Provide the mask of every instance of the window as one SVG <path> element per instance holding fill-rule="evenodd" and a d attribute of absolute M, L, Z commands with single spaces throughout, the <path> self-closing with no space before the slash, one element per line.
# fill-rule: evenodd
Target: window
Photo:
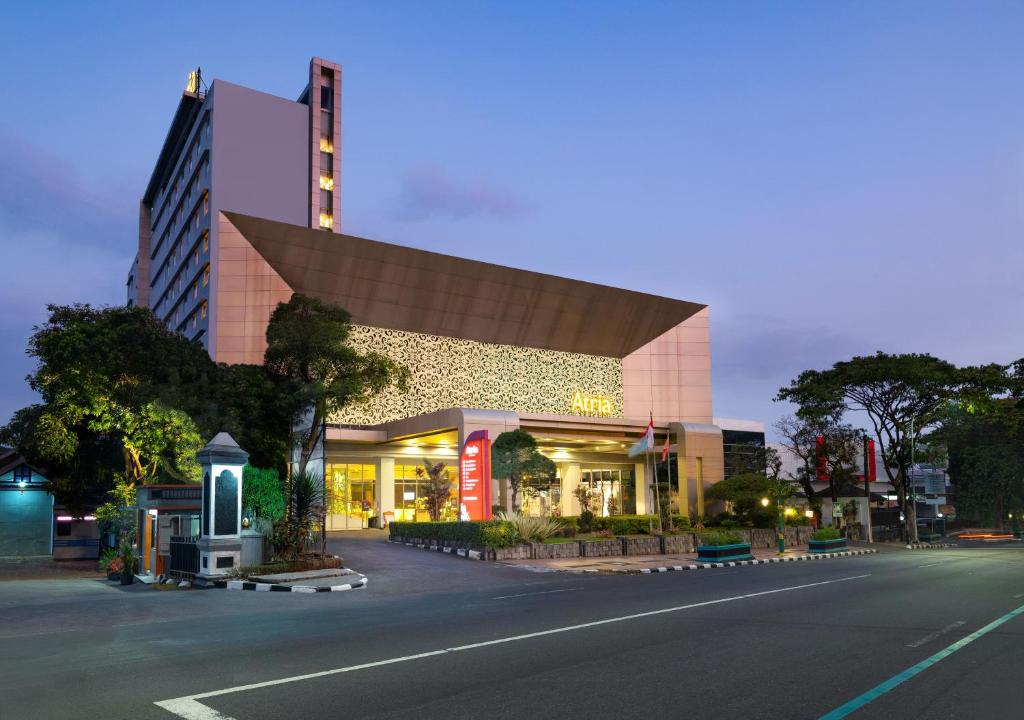
<path fill-rule="evenodd" d="M 329 172 L 325 172 L 321 171 L 319 180 L 321 190 L 331 191 L 334 187 L 334 182 L 333 178 Z"/>
<path fill-rule="evenodd" d="M 198 282 L 194 281 L 191 286 L 192 295 L 193 299 L 198 297 Z"/>
<path fill-rule="evenodd" d="M 208 252 L 209 248 L 209 232 L 204 230 L 201 237 L 201 246 L 204 253 Z"/>
<path fill-rule="evenodd" d="M 326 469 L 329 480 L 328 495 L 328 529 L 362 528 L 366 525 L 369 517 L 376 513 L 377 507 L 375 492 L 376 469 L 374 464 L 357 464 L 331 463 Z"/>
<path fill-rule="evenodd" d="M 319 147 L 322 153 L 333 153 L 333 144 L 329 136 L 325 134 L 321 136 L 319 143 Z"/>
<path fill-rule="evenodd" d="M 325 229 L 329 229 L 333 228 L 333 218 L 331 214 L 326 212 L 321 211 L 319 215 L 319 224 L 320 228 Z"/>
<path fill-rule="evenodd" d="M 16 468 L 13 472 L 13 478 L 14 482 L 20 485 L 30 483 L 32 479 L 32 471 L 28 466 L 23 465 Z"/>
<path fill-rule="evenodd" d="M 56 535 L 60 537 L 67 537 L 71 535 L 71 521 L 64 521 L 58 520 L 56 524 Z"/>
<path fill-rule="evenodd" d="M 321 85 L 321 109 L 331 110 L 332 97 L 333 95 L 331 86 L 328 84 Z"/>
<path fill-rule="evenodd" d="M 426 521 L 430 519 L 425 496 L 429 480 L 425 474 L 417 472 L 419 465 L 400 465 L 396 464 L 394 468 L 395 485 L 394 502 L 396 520 L 415 521 Z M 453 494 L 441 511 L 442 520 L 456 520 L 457 491 Z M 447 467 L 449 478 L 454 486 L 457 469 L 453 467 Z"/>
<path fill-rule="evenodd" d="M 200 313 L 202 318 L 205 319 L 207 316 L 207 301 L 203 300 L 200 304 Z"/>
<path fill-rule="evenodd" d="M 209 211 L 209 192 L 205 191 L 203 194 L 203 216 L 208 215 Z"/>
<path fill-rule="evenodd" d="M 203 271 L 202 280 L 202 284 L 205 288 L 209 283 L 210 277 L 210 269 L 208 264 Z"/>

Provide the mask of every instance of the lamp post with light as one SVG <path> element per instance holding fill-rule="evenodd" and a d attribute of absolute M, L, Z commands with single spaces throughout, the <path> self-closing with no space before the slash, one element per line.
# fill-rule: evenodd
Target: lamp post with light
<path fill-rule="evenodd" d="M 784 498 L 778 493 L 775 498 L 777 509 L 776 527 L 778 547 L 778 552 L 782 555 L 785 551 L 785 534 L 784 517 L 785 509 L 783 505 Z M 761 502 L 762 506 L 766 508 L 770 505 L 770 501 L 768 497 L 762 497 Z"/>

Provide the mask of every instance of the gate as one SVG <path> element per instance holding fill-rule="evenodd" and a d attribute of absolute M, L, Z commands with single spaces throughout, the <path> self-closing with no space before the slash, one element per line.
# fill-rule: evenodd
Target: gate
<path fill-rule="evenodd" d="M 169 576 L 185 579 L 192 579 L 199 571 L 199 553 L 197 545 L 198 536 L 171 536 L 170 541 L 170 563 Z"/>

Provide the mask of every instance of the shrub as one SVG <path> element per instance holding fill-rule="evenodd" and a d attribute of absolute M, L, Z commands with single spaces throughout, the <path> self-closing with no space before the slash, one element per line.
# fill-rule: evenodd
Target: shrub
<path fill-rule="evenodd" d="M 541 516 L 529 516 L 519 512 L 501 513 L 496 516 L 496 520 L 511 523 L 515 528 L 520 539 L 531 542 L 541 542 L 555 535 L 565 526 L 561 519 Z"/>
<path fill-rule="evenodd" d="M 518 530 L 515 524 L 511 522 L 498 520 L 485 523 L 482 529 L 482 544 L 490 548 L 502 548 L 514 546 L 519 544 L 521 538 Z"/>
<path fill-rule="evenodd" d="M 671 517 L 675 530 L 685 532 L 689 531 L 692 527 L 690 517 L 686 515 L 674 514 Z"/>
<path fill-rule="evenodd" d="M 99 567 L 101 571 L 105 573 L 112 572 L 120 572 L 122 565 L 119 556 L 119 549 L 109 547 L 102 550 L 99 562 Z M 117 565 L 116 569 L 111 566 L 116 561 Z"/>
<path fill-rule="evenodd" d="M 556 536 L 570 538 L 575 537 L 578 533 L 578 517 L 571 516 L 559 518 L 562 522 L 563 526 Z"/>
<path fill-rule="evenodd" d="M 815 531 L 812 536 L 814 540 L 834 540 L 841 537 L 839 530 L 834 527 L 822 527 Z"/>
<path fill-rule="evenodd" d="M 652 528 L 657 529 L 657 522 L 655 516 L 651 515 L 620 515 L 603 518 L 604 522 L 604 528 L 608 530 L 614 535 L 650 534 Z"/>
<path fill-rule="evenodd" d="M 589 532 L 594 529 L 595 521 L 595 516 L 593 512 L 585 509 L 580 514 L 578 520 L 578 531 L 584 533 Z"/>
<path fill-rule="evenodd" d="M 274 523 L 279 522 L 285 515 L 285 496 L 280 478 L 276 469 L 262 469 L 246 464 L 243 469 L 242 498 L 243 508 L 254 518 L 259 518 Z"/>
<path fill-rule="evenodd" d="M 706 546 L 716 546 L 736 544 L 743 542 L 742 538 L 738 533 L 727 530 L 710 531 L 699 533 L 700 544 Z"/>

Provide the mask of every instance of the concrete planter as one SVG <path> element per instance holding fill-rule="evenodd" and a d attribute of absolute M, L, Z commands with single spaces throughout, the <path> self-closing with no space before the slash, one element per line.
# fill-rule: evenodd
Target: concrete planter
<path fill-rule="evenodd" d="M 831 540 L 819 540 L 809 539 L 809 552 L 813 554 L 818 554 L 848 550 L 847 538 L 838 538 Z"/>
<path fill-rule="evenodd" d="M 580 541 L 584 557 L 600 557 L 621 556 L 623 553 L 623 544 L 620 538 L 605 540 L 590 540 Z"/>
<path fill-rule="evenodd" d="M 695 547 L 694 535 L 690 534 L 682 535 L 667 535 L 663 536 L 663 545 L 665 554 L 685 554 L 693 552 Z"/>
<path fill-rule="evenodd" d="M 533 546 L 526 544 L 505 548 L 496 548 L 487 550 L 483 557 L 494 560 L 519 560 L 532 559 L 533 555 Z"/>
<path fill-rule="evenodd" d="M 661 537 L 655 536 L 647 536 L 643 537 L 619 537 L 622 544 L 623 554 L 627 556 L 644 555 L 654 555 L 663 553 Z"/>
<path fill-rule="evenodd" d="M 697 551 L 698 551 L 697 562 L 723 562 L 753 559 L 750 543 L 738 543 L 738 544 L 707 546 L 698 546 Z"/>
<path fill-rule="evenodd" d="M 556 543 L 536 543 L 532 544 L 533 554 L 532 559 L 548 559 L 577 558 L 581 556 L 580 541 L 572 541 L 574 542 Z"/>

